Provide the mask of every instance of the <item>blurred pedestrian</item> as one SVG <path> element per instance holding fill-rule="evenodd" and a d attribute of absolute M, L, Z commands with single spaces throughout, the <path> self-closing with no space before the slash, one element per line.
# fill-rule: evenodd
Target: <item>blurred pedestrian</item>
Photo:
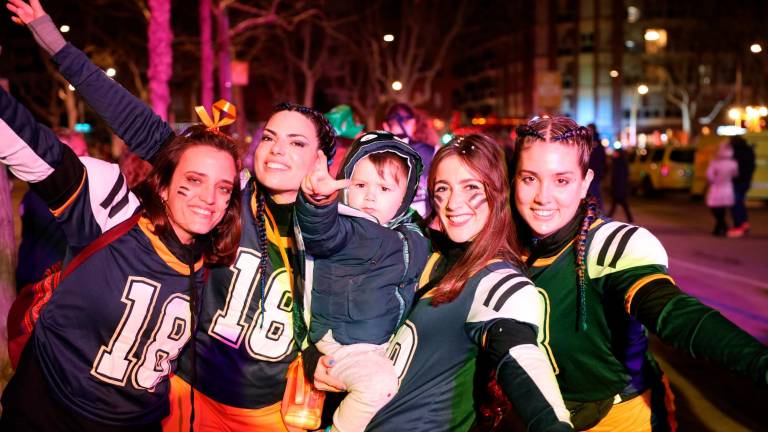
<path fill-rule="evenodd" d="M 403 103 L 396 103 L 387 110 L 382 126 L 384 130 L 388 131 L 407 143 L 419 154 L 423 161 L 424 169 L 419 182 L 419 187 L 416 196 L 413 201 L 411 207 L 419 213 L 422 217 L 426 217 L 430 214 L 431 210 L 427 195 L 427 176 L 435 151 L 435 147 L 427 143 L 418 140 L 415 135 L 418 123 L 417 114 L 412 107 Z"/>
<path fill-rule="evenodd" d="M 738 174 L 733 180 L 734 203 L 731 209 L 734 227 L 727 231 L 728 237 L 743 237 L 750 229 L 745 203 L 746 199 L 746 195 L 751 186 L 751 182 L 755 167 L 755 153 L 751 146 L 741 136 L 735 136 L 730 139 L 730 144 L 733 150 L 733 157 L 736 161 L 738 165 Z"/>
<path fill-rule="evenodd" d="M 725 236 L 727 231 L 726 214 L 727 209 L 732 207 L 735 203 L 735 199 L 733 179 L 737 176 L 739 171 L 737 162 L 733 157 L 733 150 L 728 142 L 725 141 L 721 143 L 715 156 L 710 162 L 707 169 L 707 178 L 709 185 L 706 197 L 706 205 L 710 207 L 715 218 L 715 225 L 712 234 L 716 236 Z"/>
<path fill-rule="evenodd" d="M 614 152 L 611 173 L 611 190 L 612 204 L 608 216 L 612 218 L 618 204 L 623 208 L 627 222 L 632 223 L 633 219 L 627 200 L 629 189 L 628 179 L 629 177 L 629 168 L 627 158 L 623 148 L 619 148 Z"/>
<path fill-rule="evenodd" d="M 601 186 L 606 168 L 606 155 L 604 147 L 601 145 L 598 132 L 594 123 L 590 123 L 588 127 L 592 134 L 593 146 L 589 160 L 589 167 L 595 175 L 589 187 L 588 194 L 592 196 L 597 200 L 601 212 L 603 208 L 603 201 L 601 195 Z"/>

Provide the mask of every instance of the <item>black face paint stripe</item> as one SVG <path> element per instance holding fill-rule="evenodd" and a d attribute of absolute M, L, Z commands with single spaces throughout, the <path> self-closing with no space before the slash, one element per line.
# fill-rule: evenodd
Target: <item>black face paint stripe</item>
<path fill-rule="evenodd" d="M 187 197 L 190 190 L 188 187 L 181 185 L 177 191 L 178 194 L 182 196 Z"/>
<path fill-rule="evenodd" d="M 477 193 L 471 197 L 468 201 L 469 205 L 474 209 L 476 210 L 482 206 L 483 204 L 487 203 L 487 198 L 485 194 L 483 193 Z"/>
<path fill-rule="evenodd" d="M 442 205 L 445 200 L 444 196 L 436 194 L 435 193 L 434 198 L 435 202 Z"/>

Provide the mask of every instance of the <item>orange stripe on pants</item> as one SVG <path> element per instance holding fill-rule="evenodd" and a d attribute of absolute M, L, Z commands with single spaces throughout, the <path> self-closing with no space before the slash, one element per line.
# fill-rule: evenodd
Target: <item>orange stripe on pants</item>
<path fill-rule="evenodd" d="M 198 391 L 195 391 L 195 418 L 194 431 L 199 432 L 239 431 L 260 432 L 289 432 L 283 422 L 280 410 L 281 402 L 259 409 L 237 408 L 217 402 L 207 397 Z M 178 376 L 173 376 L 171 380 L 170 403 L 170 414 L 162 422 L 163 432 L 189 432 L 191 407 L 190 398 L 191 386 Z"/>

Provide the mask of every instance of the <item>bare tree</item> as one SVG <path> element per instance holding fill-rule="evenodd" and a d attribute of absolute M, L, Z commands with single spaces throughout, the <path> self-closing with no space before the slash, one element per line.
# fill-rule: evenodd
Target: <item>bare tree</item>
<path fill-rule="evenodd" d="M 173 55 L 172 48 L 173 33 L 171 29 L 171 0 L 149 0 L 150 16 L 148 28 L 148 41 L 149 63 L 148 73 L 150 102 L 154 111 L 164 120 L 168 118 L 168 109 L 171 99 L 168 83 L 172 74 Z"/>
<path fill-rule="evenodd" d="M 384 105 L 394 102 L 405 102 L 416 106 L 428 103 L 433 96 L 435 79 L 447 62 L 450 47 L 463 27 L 467 6 L 466 0 L 460 0 L 449 3 L 425 0 L 402 0 L 399 6 L 399 13 L 394 12 L 390 3 L 376 2 L 350 18 L 328 23 L 327 30 L 343 48 L 332 52 L 335 60 L 327 62 L 333 67 L 327 72 L 331 77 L 328 92 L 340 96 L 345 95 L 343 101 L 350 104 L 365 120 L 369 127 L 374 126 L 375 113 Z M 451 20 L 447 22 L 434 18 L 434 10 L 447 7 L 452 8 Z M 394 34 L 394 41 L 386 42 L 381 38 L 388 33 Z M 340 66 L 337 60 L 341 57 L 346 57 L 346 65 Z M 398 80 L 402 87 L 398 90 L 391 85 Z"/>
<path fill-rule="evenodd" d="M 199 9 L 200 35 L 200 63 L 201 101 L 204 107 L 209 107 L 213 104 L 214 84 L 213 80 L 214 68 L 214 52 L 212 38 L 212 22 L 211 18 L 212 10 L 212 0 L 200 0 Z"/>

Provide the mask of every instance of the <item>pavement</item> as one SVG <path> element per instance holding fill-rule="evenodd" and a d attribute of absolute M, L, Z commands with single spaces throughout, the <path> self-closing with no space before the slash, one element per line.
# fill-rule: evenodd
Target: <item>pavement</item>
<path fill-rule="evenodd" d="M 762 342 L 768 345 L 768 207 L 762 202 L 749 202 L 749 216 L 752 229 L 748 236 L 740 238 L 724 238 L 710 235 L 715 222 L 708 208 L 700 201 L 691 201 L 687 195 L 668 194 L 661 198 L 653 199 L 634 198 L 631 203 L 636 223 L 647 228 L 659 238 L 668 252 L 670 273 L 682 290 L 698 298 L 704 303 L 719 310 L 722 314 Z M 768 421 L 765 416 L 768 388 L 760 387 L 746 377 L 726 370 L 707 361 L 692 358 L 686 353 L 666 345 L 652 337 L 651 348 L 671 382 L 674 394 L 679 431 L 768 431 Z"/>

